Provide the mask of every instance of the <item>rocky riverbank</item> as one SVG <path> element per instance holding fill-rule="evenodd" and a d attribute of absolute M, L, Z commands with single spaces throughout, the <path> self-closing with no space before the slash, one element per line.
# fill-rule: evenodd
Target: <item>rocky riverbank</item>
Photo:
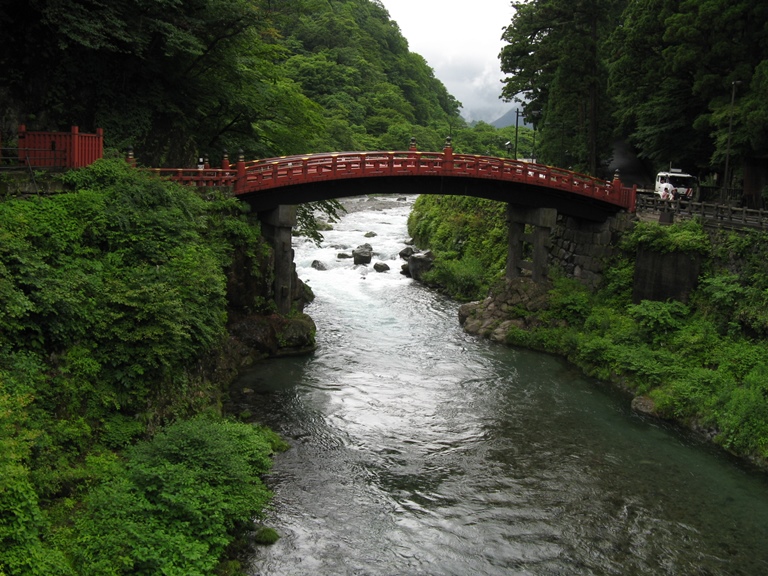
<path fill-rule="evenodd" d="M 564 356 L 585 372 L 611 384 L 626 394 L 634 412 L 686 429 L 705 442 L 720 446 L 739 460 L 754 466 L 763 472 L 768 472 L 768 462 L 752 454 L 746 454 L 730 450 L 723 444 L 720 427 L 712 423 L 707 424 L 707 417 L 678 417 L 667 408 L 658 406 L 651 388 L 641 375 L 648 367 L 634 366 L 635 373 L 625 373 L 617 369 L 605 377 L 605 365 L 596 364 L 580 346 L 596 346 L 600 339 L 589 335 L 589 331 L 574 330 L 567 339 L 558 338 L 557 333 L 570 328 L 565 320 L 552 318 L 556 314 L 550 313 L 552 283 L 547 281 L 537 284 L 528 277 L 501 282 L 491 290 L 488 297 L 481 301 L 463 304 L 458 310 L 458 320 L 467 333 L 508 345 L 519 345 Z M 530 339 L 519 343 L 509 332 L 529 335 Z M 637 393 L 641 387 L 652 392 Z M 630 348 L 631 342 L 623 345 Z"/>
<path fill-rule="evenodd" d="M 548 293 L 552 285 L 548 282 L 535 283 L 529 278 L 518 278 L 513 280 L 509 280 L 498 286 L 482 301 L 463 304 L 459 309 L 459 321 L 466 332 L 488 338 L 497 342 L 506 343 L 506 334 L 512 326 L 525 329 L 537 322 L 535 313 L 547 309 L 549 300 Z M 518 314 L 525 310 L 525 315 Z"/>

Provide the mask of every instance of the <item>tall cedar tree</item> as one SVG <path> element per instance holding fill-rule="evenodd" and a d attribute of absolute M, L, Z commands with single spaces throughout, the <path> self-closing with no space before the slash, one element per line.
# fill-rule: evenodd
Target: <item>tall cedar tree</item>
<path fill-rule="evenodd" d="M 501 68 L 506 75 L 501 97 L 523 103 L 526 120 L 533 122 L 541 133 L 540 156 L 544 161 L 600 175 L 603 162 L 608 159 L 611 129 L 610 104 L 606 96 L 608 76 L 603 52 L 605 40 L 616 24 L 624 0 L 536 0 L 525 3 L 513 3 L 515 13 L 502 38 L 506 44 L 500 54 Z"/>

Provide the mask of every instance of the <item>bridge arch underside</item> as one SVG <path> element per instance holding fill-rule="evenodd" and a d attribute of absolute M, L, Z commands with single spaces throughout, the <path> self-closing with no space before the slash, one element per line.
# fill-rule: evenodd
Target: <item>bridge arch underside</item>
<path fill-rule="evenodd" d="M 527 208 L 554 208 L 560 214 L 596 222 L 604 222 L 608 217 L 621 211 L 622 207 L 590 197 L 537 185 L 467 177 L 427 176 L 384 176 L 373 178 L 353 178 L 288 185 L 276 188 L 241 194 L 237 196 L 247 202 L 255 212 L 271 211 L 281 205 L 296 205 L 315 201 L 373 194 L 389 194 L 393 195 L 426 194 L 458 195 L 485 198 Z"/>

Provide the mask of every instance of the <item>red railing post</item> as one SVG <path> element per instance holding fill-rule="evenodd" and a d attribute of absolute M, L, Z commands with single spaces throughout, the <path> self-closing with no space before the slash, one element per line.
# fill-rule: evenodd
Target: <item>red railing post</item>
<path fill-rule="evenodd" d="M 452 149 L 451 138 L 450 136 L 446 138 L 446 142 L 443 151 L 444 160 L 443 161 L 443 168 L 448 171 L 453 171 L 453 154 Z"/>
<path fill-rule="evenodd" d="M 229 159 L 227 150 L 225 149 L 223 152 L 222 163 L 221 168 L 225 170 L 229 170 L 231 167 L 229 163 Z"/>
<path fill-rule="evenodd" d="M 617 168 L 614 173 L 612 184 L 613 191 L 617 192 L 617 194 L 621 194 L 622 184 L 619 175 L 619 171 Z"/>
<path fill-rule="evenodd" d="M 17 136 L 18 136 L 18 162 L 21 164 L 25 164 L 26 160 L 24 151 L 27 147 L 25 146 L 27 133 L 25 124 L 19 124 Z"/>
<path fill-rule="evenodd" d="M 103 141 L 104 133 L 103 128 L 97 128 L 96 132 L 97 138 L 96 147 L 96 151 L 95 149 L 96 154 L 95 158 L 92 158 L 89 163 L 93 162 L 97 159 L 103 158 Z"/>
<path fill-rule="evenodd" d="M 81 152 L 80 147 L 79 126 L 71 126 L 71 132 L 67 147 L 68 149 L 67 153 L 68 161 L 66 167 L 69 168 L 80 168 L 80 162 Z"/>
<path fill-rule="evenodd" d="M 238 159 L 236 167 L 237 179 L 235 183 L 234 190 L 234 194 L 239 194 L 245 192 L 247 187 L 245 165 L 244 154 L 241 148 L 238 152 Z"/>

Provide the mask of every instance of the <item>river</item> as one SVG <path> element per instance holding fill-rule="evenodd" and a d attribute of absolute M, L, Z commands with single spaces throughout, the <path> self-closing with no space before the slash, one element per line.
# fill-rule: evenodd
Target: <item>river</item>
<path fill-rule="evenodd" d="M 561 360 L 547 355 L 504 347 L 465 334 L 457 322 L 458 304 L 401 275 L 398 254 L 407 240 L 406 220 L 414 198 L 351 199 L 351 211 L 325 237 L 322 248 L 298 237 L 294 243 L 298 275 L 314 290 L 317 299 L 305 310 L 317 323 L 318 350 L 311 356 L 266 361 L 241 375 L 233 390 L 231 410 L 247 412 L 285 437 L 293 448 L 277 456 L 273 470 L 266 480 L 276 495 L 265 522 L 282 536 L 275 545 L 256 548 L 247 563 L 250 576 L 539 575 L 768 575 L 768 483 L 763 475 L 745 468 L 693 437 L 631 413 L 627 397 L 582 375 Z M 367 241 L 391 270 L 381 273 L 336 257 Z M 323 271 L 310 267 L 315 259 L 327 265 Z"/>

